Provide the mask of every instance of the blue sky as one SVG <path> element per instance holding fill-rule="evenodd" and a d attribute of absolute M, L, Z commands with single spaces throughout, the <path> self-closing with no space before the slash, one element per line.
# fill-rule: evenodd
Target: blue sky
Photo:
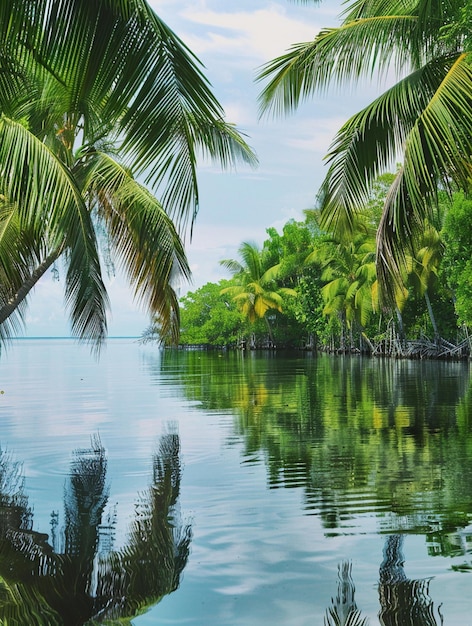
<path fill-rule="evenodd" d="M 262 244 L 269 226 L 280 230 L 289 218 L 303 219 L 303 210 L 313 206 L 317 191 L 325 173 L 323 159 L 336 132 L 344 121 L 375 95 L 375 87 L 358 90 L 334 91 L 318 95 L 305 104 L 293 115 L 281 119 L 259 118 L 257 98 L 261 88 L 253 79 L 263 64 L 287 50 L 291 44 L 312 39 L 321 27 L 336 26 L 342 5 L 336 0 L 325 0 L 319 5 L 304 5 L 286 0 L 240 0 L 236 4 L 223 0 L 150 0 L 151 6 L 200 59 L 215 94 L 225 110 L 227 120 L 236 123 L 258 155 L 259 167 L 255 170 L 241 164 L 236 171 L 224 172 L 212 164 L 202 163 L 199 169 L 200 207 L 192 241 L 186 240 L 186 248 L 193 275 L 193 284 L 181 286 L 181 293 L 194 290 L 209 281 L 215 282 L 229 276 L 219 263 L 221 259 L 237 257 L 237 249 L 241 242 L 250 240 Z M 27 336 L 66 336 L 70 333 L 63 307 L 63 285 L 52 281 L 49 275 L 39 282 L 31 299 L 27 317 Z M 112 311 L 109 326 L 109 336 L 139 335 L 148 324 L 148 318 L 132 300 L 131 291 L 118 275 L 109 282 Z"/>

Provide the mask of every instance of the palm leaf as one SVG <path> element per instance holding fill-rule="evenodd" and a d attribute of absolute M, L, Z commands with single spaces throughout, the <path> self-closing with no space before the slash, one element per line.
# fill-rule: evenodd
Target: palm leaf
<path fill-rule="evenodd" d="M 405 148 L 405 160 L 387 197 L 377 239 L 378 245 L 378 273 L 384 299 L 392 301 L 394 291 L 401 282 L 405 260 L 405 246 L 411 253 L 423 232 L 425 215 L 432 217 L 432 211 L 437 201 L 438 186 L 442 184 L 447 192 L 452 193 L 451 181 L 462 187 L 468 186 L 470 171 L 470 155 L 472 151 L 472 120 L 466 112 L 472 102 L 472 75 L 468 55 L 459 56 L 441 82 L 434 95 L 421 113 L 408 137 Z"/>
<path fill-rule="evenodd" d="M 30 257 L 31 249 L 28 245 L 25 249 L 20 245 L 23 240 L 21 236 L 20 224 L 15 206 L 10 204 L 3 198 L 0 204 L 0 310 L 9 303 L 15 293 L 22 285 L 30 267 Z M 21 306 L 0 325 L 0 339 L 3 345 L 12 337 L 21 333 L 23 329 L 26 300 Z"/>
<path fill-rule="evenodd" d="M 346 229 L 347 224 L 352 229 L 356 214 L 364 207 L 368 200 L 371 186 L 378 175 L 390 167 L 397 156 L 404 148 L 412 130 L 418 125 L 418 115 L 427 110 L 447 76 L 457 62 L 457 56 L 437 59 L 401 80 L 361 111 L 349 119 L 339 131 L 326 157 L 330 166 L 321 188 L 320 197 L 322 203 L 320 219 L 321 225 L 339 232 Z"/>
<path fill-rule="evenodd" d="M 16 35 L 15 46 L 8 51 L 32 73 L 46 73 L 67 88 L 68 102 L 66 109 L 77 124 L 80 119 L 85 140 L 92 144 L 113 129 L 114 137 L 121 142 L 121 149 L 136 173 L 143 176 L 153 188 L 164 187 L 162 201 L 176 217 L 178 223 L 185 224 L 188 215 L 195 217 L 198 201 L 196 170 L 196 150 L 200 148 L 225 166 L 233 166 L 240 158 L 254 165 L 255 156 L 237 130 L 223 120 L 224 112 L 214 96 L 197 60 L 175 34 L 161 21 L 144 0 L 108 0 L 98 3 L 75 0 L 54 0 L 42 3 L 8 0 L 0 16 L 0 35 L 10 38 Z"/>
<path fill-rule="evenodd" d="M 337 28 L 322 30 L 313 41 L 294 45 L 288 52 L 263 66 L 257 77 L 258 81 L 270 79 L 269 83 L 265 86 L 259 98 L 261 113 L 272 112 L 277 115 L 294 110 L 300 102 L 310 96 L 316 91 L 326 89 L 329 84 L 334 83 L 338 85 L 365 77 L 371 77 L 374 71 L 382 72 L 387 71 L 394 65 L 399 72 L 410 66 L 411 61 L 410 46 L 416 19 L 414 15 L 369 17 L 346 23 Z"/>
<path fill-rule="evenodd" d="M 179 311 L 174 287 L 181 279 L 188 280 L 190 273 L 183 245 L 171 220 L 155 197 L 142 185 L 134 179 L 129 171 L 108 155 L 95 152 L 92 161 L 88 168 L 85 187 L 90 190 L 98 216 L 106 223 L 111 245 L 134 288 L 135 296 L 153 315 L 157 316 L 163 334 L 171 333 L 175 341 L 178 335 Z"/>
<path fill-rule="evenodd" d="M 3 195 L 16 207 L 22 229 L 33 232 L 46 231 L 48 250 L 61 247 L 67 249 L 66 305 L 71 308 L 72 334 L 96 342 L 100 345 L 106 333 L 106 319 L 107 295 L 102 281 L 93 225 L 80 192 L 66 167 L 47 147 L 23 126 L 3 116 L 0 120 L 0 159 L 3 169 L 0 185 Z"/>

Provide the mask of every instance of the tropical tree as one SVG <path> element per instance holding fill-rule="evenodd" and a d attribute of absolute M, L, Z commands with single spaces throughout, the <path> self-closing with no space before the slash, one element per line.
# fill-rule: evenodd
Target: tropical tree
<path fill-rule="evenodd" d="M 219 262 L 233 274 L 235 284 L 225 288 L 220 292 L 231 296 L 251 325 L 259 318 L 265 321 L 270 341 L 273 342 L 273 335 L 269 320 L 266 314 L 271 310 L 282 312 L 285 297 L 292 297 L 297 295 L 295 289 L 284 287 L 279 287 L 276 281 L 280 274 L 280 263 L 271 266 L 267 266 L 263 255 L 257 244 L 250 242 L 243 242 L 238 249 L 240 260 L 223 260 Z"/>
<path fill-rule="evenodd" d="M 269 265 L 280 265 L 280 272 L 276 283 L 280 286 L 296 289 L 298 297 L 285 300 L 283 316 L 277 316 L 275 333 L 278 344 L 282 338 L 285 344 L 309 347 L 315 347 L 316 342 L 326 323 L 321 314 L 322 302 L 320 291 L 320 272 L 317 267 L 304 265 L 308 250 L 316 246 L 315 242 L 320 238 L 320 231 L 316 222 L 307 216 L 304 222 L 291 219 L 283 227 L 281 235 L 272 227 L 266 229 L 269 239 L 264 241 L 262 251 Z"/>
<path fill-rule="evenodd" d="M 368 229 L 358 229 L 355 235 L 351 238 L 344 237 L 327 239 L 307 257 L 306 263 L 317 262 L 321 268 L 321 278 L 324 283 L 321 291 L 325 305 L 322 313 L 326 315 L 339 317 L 341 325 L 342 336 L 341 347 L 344 348 L 344 331 L 346 327 L 351 331 L 351 348 L 353 347 L 352 332 L 355 325 L 365 337 L 364 329 L 372 313 L 377 307 L 377 282 L 375 262 L 375 240 L 369 233 Z"/>
<path fill-rule="evenodd" d="M 324 29 L 310 42 L 296 44 L 285 54 L 268 63 L 259 73 L 259 80 L 270 79 L 261 94 L 261 111 L 287 112 L 296 108 L 301 101 L 331 84 L 358 83 L 376 73 L 396 72 L 398 81 L 370 104 L 347 121 L 338 132 L 327 155 L 329 168 L 320 193 L 324 225 L 334 229 L 352 227 L 355 212 L 364 207 L 374 179 L 402 154 L 402 164 L 387 195 L 377 236 L 378 246 L 377 255 L 378 277 L 384 294 L 392 299 L 394 282 L 402 282 L 405 251 L 414 246 L 426 217 L 431 217 L 438 203 L 438 190 L 443 189 L 450 196 L 455 187 L 467 188 L 470 180 L 472 145 L 472 118 L 470 111 L 472 96 L 472 63 L 470 4 L 467 0 L 447 0 L 433 3 L 428 0 L 351 0 L 343 12 L 341 26 Z"/>
<path fill-rule="evenodd" d="M 193 292 L 189 292 L 179 300 L 180 310 L 180 344 L 188 345 L 235 346 L 239 339 L 244 321 L 241 314 L 237 309 L 235 303 L 229 301 L 221 291 L 232 284 L 229 280 L 222 280 L 217 283 L 207 283 Z M 145 332 L 142 337 L 143 342 L 159 342 L 172 345 L 172 339 L 162 335 L 161 328 L 153 323 Z"/>
<path fill-rule="evenodd" d="M 456 194 L 452 206 L 446 215 L 442 232 L 445 243 L 445 248 L 443 262 L 441 266 L 441 274 L 445 276 L 448 284 L 454 295 L 454 304 L 459 323 L 471 327 L 472 323 L 472 260 L 470 252 L 472 247 L 472 200 L 462 194 Z"/>
<path fill-rule="evenodd" d="M 407 266 L 409 270 L 409 278 L 418 292 L 425 300 L 434 335 L 435 340 L 438 340 L 440 335 L 429 294 L 437 277 L 444 252 L 444 243 L 438 230 L 434 225 L 425 220 L 423 233 L 419 240 L 419 248 L 412 255 L 407 258 Z"/>
<path fill-rule="evenodd" d="M 107 456 L 98 437 L 92 437 L 92 448 L 75 450 L 69 479 L 66 483 L 64 502 L 64 526 L 59 525 L 59 512 L 52 514 L 52 545 L 48 540 L 48 535 L 33 529 L 33 512 L 28 502 L 20 465 L 0 449 L 0 548 L 4 557 L 0 565 L 0 622 L 15 624 L 25 623 L 49 626 L 95 624 L 131 624 L 131 619 L 158 603 L 164 596 L 176 590 L 188 558 L 192 527 L 182 521 L 179 512 L 179 496 L 181 476 L 180 439 L 177 433 L 169 432 L 162 436 L 152 460 L 153 473 L 151 486 L 138 498 L 125 545 L 115 550 L 113 543 L 116 526 L 116 514 L 105 515 L 109 492 L 106 478 Z"/>
<path fill-rule="evenodd" d="M 197 156 L 203 153 L 227 167 L 240 159 L 253 164 L 255 157 L 235 127 L 225 122 L 222 108 L 213 95 L 196 58 L 151 9 L 145 0 L 104 0 L 98 3 L 85 0 L 5 0 L 0 6 L 0 338 L 4 341 L 21 327 L 30 290 L 59 258 L 65 267 L 65 302 L 70 316 L 73 335 L 100 345 L 106 335 L 108 301 L 102 270 L 103 261 L 121 266 L 133 289 L 136 299 L 176 335 L 178 331 L 178 304 L 174 288 L 178 279 L 190 276 L 182 239 L 188 224 L 193 225 L 199 202 L 196 171 Z"/>

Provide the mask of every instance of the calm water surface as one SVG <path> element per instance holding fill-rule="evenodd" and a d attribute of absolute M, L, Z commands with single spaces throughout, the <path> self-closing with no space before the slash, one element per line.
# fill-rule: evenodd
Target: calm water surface
<path fill-rule="evenodd" d="M 0 358 L 0 624 L 42 624 L 131 623 L 136 625 L 255 626 L 312 626 L 316 624 L 448 626 L 472 625 L 472 389 L 468 363 L 397 362 L 328 356 L 165 352 L 127 340 L 111 340 L 97 362 L 86 349 L 69 340 L 20 340 Z"/>

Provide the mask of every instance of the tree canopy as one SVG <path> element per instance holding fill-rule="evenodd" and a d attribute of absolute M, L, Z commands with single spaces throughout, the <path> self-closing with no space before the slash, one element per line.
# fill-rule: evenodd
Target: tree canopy
<path fill-rule="evenodd" d="M 385 201 L 377 238 L 377 271 L 383 294 L 391 300 L 395 290 L 394 284 L 402 281 L 405 252 L 414 247 L 423 227 L 425 217 L 431 218 L 437 206 L 439 188 L 451 195 L 456 187 L 468 189 L 471 169 L 472 139 L 472 118 L 470 111 L 472 96 L 472 79 L 470 23 L 470 7 L 467 0 L 450 0 L 432 3 L 428 0 L 372 0 L 368 2 L 355 0 L 346 3 L 340 27 L 322 29 L 312 41 L 296 44 L 285 54 L 267 63 L 259 73 L 259 80 L 266 82 L 260 97 L 261 112 L 287 113 L 295 109 L 301 101 L 332 84 L 359 84 L 377 74 L 396 73 L 397 81 L 369 105 L 349 119 L 338 132 L 327 155 L 328 169 L 320 194 L 323 224 L 332 229 L 352 228 L 354 216 L 366 203 L 374 180 L 401 156 L 402 164 L 395 177 Z"/>
<path fill-rule="evenodd" d="M 176 35 L 153 12 L 145 0 L 104 0 L 98 3 L 81 0 L 5 0 L 0 7 L 0 269 L 0 339 L 4 341 L 21 327 L 29 293 L 41 276 L 61 257 L 65 267 L 65 301 L 74 335 L 99 346 L 106 337 L 108 298 L 103 279 L 103 265 L 109 261 L 122 267 L 137 299 L 175 336 L 178 331 L 178 302 L 174 288 L 178 277 L 188 278 L 189 272 L 182 239 L 187 226 L 193 227 L 199 204 L 196 168 L 198 155 L 210 157 L 226 168 L 240 160 L 255 164 L 254 155 L 237 129 L 224 120 L 224 113 L 210 89 L 197 59 Z"/>

